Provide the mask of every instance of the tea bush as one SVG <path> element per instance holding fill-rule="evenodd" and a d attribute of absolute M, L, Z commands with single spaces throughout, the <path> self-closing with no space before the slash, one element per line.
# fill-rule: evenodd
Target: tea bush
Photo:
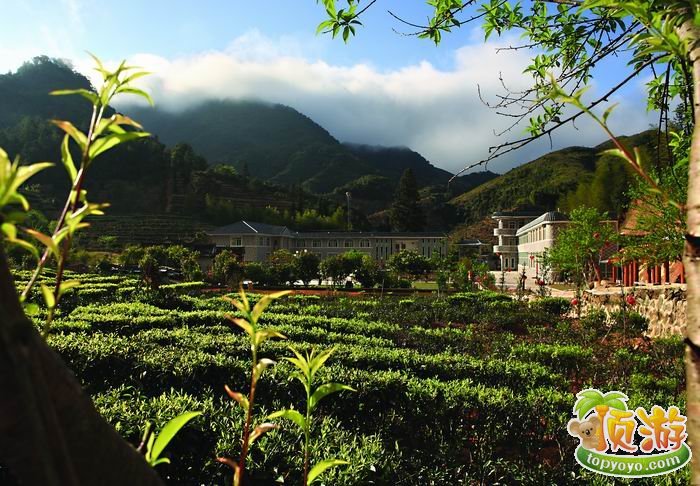
<path fill-rule="evenodd" d="M 629 394 L 631 403 L 649 407 L 654 402 L 684 406 L 683 347 L 680 338 L 648 342 L 642 351 L 630 346 L 612 347 L 612 339 L 600 340 L 609 328 L 595 316 L 581 321 L 560 316 L 565 306 L 555 299 L 543 299 L 529 305 L 496 293 L 460 293 L 441 300 L 430 297 L 366 297 L 294 295 L 271 304 L 260 322 L 288 336 L 286 341 L 266 341 L 259 356 L 278 361 L 259 382 L 255 400 L 259 416 L 303 402 L 302 392 L 292 381 L 294 367 L 278 358 L 287 355 L 290 344 L 299 349 L 335 347 L 332 360 L 319 371 L 319 379 L 347 384 L 358 392 L 338 394 L 320 404 L 314 458 L 335 457 L 351 462 L 348 467 L 333 470 L 325 478 L 326 485 L 388 484 L 571 484 L 593 480 L 572 459 L 577 442 L 565 431 L 576 391 L 584 387 L 617 388 Z M 218 295 L 198 294 L 196 284 L 144 293 L 129 278 L 86 276 L 78 301 L 61 304 L 48 343 L 66 360 L 96 402 L 98 409 L 129 441 L 136 443 L 147 419 L 159 426 L 186 409 L 205 412 L 182 431 L 168 448 L 173 464 L 158 467 L 162 477 L 172 484 L 229 484 L 231 471 L 211 459 L 219 455 L 234 457 L 239 453 L 243 414 L 222 389 L 225 383 L 233 389 L 245 389 L 250 365 L 250 343 L 226 317 L 240 314 Z M 256 484 L 300 483 L 299 445 L 292 430 L 282 422 L 283 430 L 272 430 L 256 442 L 248 467 Z M 669 476 L 670 485 L 688 482 L 684 472 Z M 260 295 L 249 295 L 254 304 Z"/>

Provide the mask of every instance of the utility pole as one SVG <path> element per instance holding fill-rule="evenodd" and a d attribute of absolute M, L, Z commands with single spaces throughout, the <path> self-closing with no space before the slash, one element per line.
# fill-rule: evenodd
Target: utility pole
<path fill-rule="evenodd" d="M 352 230 L 351 215 L 351 194 L 348 190 L 348 192 L 346 192 L 347 206 L 347 230 L 350 231 Z"/>

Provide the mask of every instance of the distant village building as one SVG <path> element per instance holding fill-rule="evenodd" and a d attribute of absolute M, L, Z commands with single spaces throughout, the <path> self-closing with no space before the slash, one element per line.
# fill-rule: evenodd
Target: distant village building
<path fill-rule="evenodd" d="M 323 258 L 353 250 L 368 254 L 379 262 L 388 260 L 393 254 L 403 250 L 411 250 L 431 259 L 432 255 L 447 256 L 447 235 L 439 232 L 356 232 L 330 231 L 296 232 L 286 227 L 246 221 L 241 221 L 212 230 L 208 234 L 217 249 L 228 249 L 237 254 L 243 262 L 263 262 L 276 250 L 283 249 L 293 252 L 312 252 Z"/>
<path fill-rule="evenodd" d="M 457 249 L 457 254 L 460 259 L 465 258 L 472 258 L 478 261 L 490 263 L 492 254 L 491 250 L 493 245 L 485 243 L 478 239 L 462 239 L 451 243 L 451 246 Z"/>

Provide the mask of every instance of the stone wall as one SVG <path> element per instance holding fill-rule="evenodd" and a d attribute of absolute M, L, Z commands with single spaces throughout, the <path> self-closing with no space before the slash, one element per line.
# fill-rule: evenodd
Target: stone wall
<path fill-rule="evenodd" d="M 666 337 L 674 335 L 684 335 L 687 316 L 687 306 L 685 286 L 673 285 L 675 286 L 651 287 L 637 287 L 633 289 L 626 289 L 626 295 L 631 294 L 635 296 L 636 302 L 632 310 L 640 314 L 649 321 L 649 326 L 646 334 L 650 337 Z M 608 317 L 610 323 L 610 313 L 619 312 L 620 308 L 621 294 L 618 288 L 585 292 L 582 305 L 582 315 L 594 309 L 602 309 Z"/>

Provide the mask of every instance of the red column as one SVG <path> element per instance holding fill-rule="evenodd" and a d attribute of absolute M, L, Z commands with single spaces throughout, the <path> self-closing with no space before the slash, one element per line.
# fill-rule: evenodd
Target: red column
<path fill-rule="evenodd" d="M 612 281 L 614 284 L 617 280 L 617 267 L 618 266 L 614 265 L 612 267 Z"/>
<path fill-rule="evenodd" d="M 685 282 L 685 271 L 683 262 L 680 262 L 681 267 L 680 278 L 680 283 L 684 284 Z"/>

